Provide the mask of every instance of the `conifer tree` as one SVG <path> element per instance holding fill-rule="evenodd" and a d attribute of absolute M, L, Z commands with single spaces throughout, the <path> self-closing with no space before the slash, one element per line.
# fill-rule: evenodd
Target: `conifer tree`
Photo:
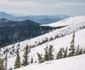
<path fill-rule="evenodd" d="M 7 70 L 7 66 L 8 58 L 7 56 L 8 52 L 8 48 L 6 46 L 5 53 L 5 70 Z"/>
<path fill-rule="evenodd" d="M 57 54 L 57 59 L 63 58 L 63 54 L 64 50 L 62 47 Z"/>
<path fill-rule="evenodd" d="M 25 48 L 24 54 L 23 57 L 24 57 L 23 62 L 24 67 L 25 66 L 29 64 L 28 59 L 29 49 L 28 44 Z"/>
<path fill-rule="evenodd" d="M 84 50 L 84 55 L 85 53 L 85 48 Z"/>
<path fill-rule="evenodd" d="M 31 63 L 33 63 L 33 58 L 31 56 Z"/>
<path fill-rule="evenodd" d="M 66 49 L 64 51 L 64 58 L 67 57 L 69 56 L 67 55 L 68 51 L 67 47 L 66 46 Z"/>
<path fill-rule="evenodd" d="M 79 55 L 83 54 L 83 50 L 82 47 L 79 51 Z"/>
<path fill-rule="evenodd" d="M 79 50 L 80 52 L 79 46 L 79 44 L 76 51 L 76 55 L 79 55 Z"/>
<path fill-rule="evenodd" d="M 44 60 L 41 54 L 37 53 L 39 63 L 45 62 L 44 61 Z"/>
<path fill-rule="evenodd" d="M 9 70 L 13 70 L 11 67 Z"/>
<path fill-rule="evenodd" d="M 0 60 L 0 70 L 5 70 L 4 65 L 4 63 L 2 62 L 4 62 L 1 58 Z"/>
<path fill-rule="evenodd" d="M 49 48 L 48 52 L 49 58 L 49 60 L 53 60 L 54 58 L 53 52 L 54 50 L 52 45 L 50 45 Z"/>
<path fill-rule="evenodd" d="M 44 59 L 44 61 L 48 61 L 49 59 L 48 48 L 47 46 L 44 50 L 45 50 Z"/>
<path fill-rule="evenodd" d="M 17 49 L 17 55 L 15 63 L 15 67 L 13 68 L 17 69 L 15 68 L 20 68 L 21 66 L 20 56 L 19 53 L 19 49 Z"/>
<path fill-rule="evenodd" d="M 75 54 L 75 44 L 74 46 L 75 40 L 75 32 L 73 32 L 73 35 L 72 40 L 70 44 L 71 44 L 70 47 L 69 52 L 70 50 L 69 56 L 74 56 Z"/>

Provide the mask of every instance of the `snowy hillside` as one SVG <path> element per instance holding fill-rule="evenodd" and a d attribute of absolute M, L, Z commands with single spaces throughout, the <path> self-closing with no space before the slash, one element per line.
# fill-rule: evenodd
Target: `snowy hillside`
<path fill-rule="evenodd" d="M 37 65 L 33 64 L 35 65 L 30 65 L 25 67 L 19 68 L 21 69 L 15 69 L 18 70 L 36 70 L 34 69 L 41 70 L 85 70 L 85 55 L 79 55 L 81 56 L 76 56 L 68 58 L 62 59 L 51 61 L 46 62 L 41 64 L 35 64 Z"/>
<path fill-rule="evenodd" d="M 64 20 L 61 20 L 61 21 L 48 24 L 42 25 L 43 26 L 57 27 L 60 26 L 66 26 L 76 24 L 83 22 L 85 22 L 84 18 L 85 20 L 85 16 L 76 16 L 74 17 L 70 17 Z"/>
<path fill-rule="evenodd" d="M 47 42 L 43 44 L 31 49 L 30 52 L 29 57 L 30 55 L 29 59 L 31 59 L 32 56 L 33 60 L 33 63 L 35 63 L 35 61 L 38 62 L 37 52 L 40 53 L 44 54 L 44 48 L 46 48 L 46 46 L 50 47 L 48 46 L 53 45 L 54 51 L 54 53 L 52 54 L 56 55 L 56 54 L 59 50 L 60 48 L 64 48 L 68 47 L 69 48 L 70 47 L 70 43 L 72 38 L 72 34 L 68 35 L 65 35 L 67 36 L 63 37 L 53 40 L 49 42 Z M 82 30 L 81 30 L 77 32 L 76 31 L 75 42 L 75 43 L 76 48 L 79 44 L 80 48 L 82 47 L 84 50 L 85 48 L 85 29 L 84 29 Z M 8 63 L 8 69 L 12 67 L 14 67 L 16 57 L 14 56 L 17 54 L 12 55 L 9 53 L 8 56 L 9 56 Z M 24 54 L 23 55 L 24 50 L 23 52 L 24 46 L 25 48 L 27 44 L 29 44 L 28 42 L 26 45 L 22 45 L 20 46 L 20 50 L 21 60 L 24 58 L 22 58 Z M 15 50 L 17 48 L 17 44 L 15 47 L 16 47 Z M 12 47 L 11 50 L 9 52 L 11 52 L 12 51 Z M 8 47 L 9 47 L 9 46 L 8 45 Z M 11 63 L 10 64 L 10 62 L 11 62 Z"/>
<path fill-rule="evenodd" d="M 55 31 L 49 32 L 49 33 L 36 37 L 35 38 L 21 42 L 20 45 L 25 46 L 28 44 L 30 46 L 31 45 L 31 47 L 36 47 L 36 46 L 40 45 L 46 42 L 53 40 L 53 39 L 59 38 L 69 34 L 68 35 L 74 32 L 73 31 L 77 31 L 82 29 L 85 28 L 85 20 L 84 19 L 85 19 L 85 16 L 81 16 L 80 17 L 78 16 L 78 17 L 73 17 L 73 19 L 72 19 L 72 17 L 71 17 L 71 20 L 74 20 L 75 23 L 72 24 L 72 25 L 66 26 L 67 27 L 61 28 L 61 29 L 56 29 L 56 30 L 54 30 Z M 70 22 L 69 20 L 70 20 L 70 19 L 67 20 L 66 18 L 67 21 L 64 22 L 64 23 L 66 22 L 67 23 L 67 21 L 69 21 L 69 23 L 68 24 L 71 24 L 72 22 Z M 81 19 L 80 21 L 79 19 Z M 63 23 L 61 23 L 62 25 Z M 78 19 L 78 18 L 80 18 Z M 75 20 L 74 19 L 75 19 Z M 79 20 L 79 21 L 78 21 Z"/>
<path fill-rule="evenodd" d="M 38 62 L 37 52 L 42 54 L 43 56 L 44 54 L 44 50 L 48 45 L 48 48 L 51 44 L 53 46 L 54 50 L 53 55 L 54 53 L 55 57 L 54 59 L 56 59 L 56 54 L 60 49 L 61 48 L 67 48 L 65 47 L 69 48 L 70 47 L 70 43 L 72 39 L 73 33 L 75 30 L 75 47 L 78 47 L 79 44 L 79 47 L 85 49 L 85 16 L 75 16 L 77 17 L 73 17 L 57 22 L 57 23 L 54 23 L 50 25 L 56 26 L 54 24 L 56 24 L 57 26 L 57 24 L 58 23 L 58 25 L 59 26 L 66 26 L 66 27 L 59 29 L 57 29 L 53 31 L 43 35 L 37 37 L 29 40 L 24 41 L 14 44 L 7 46 L 8 50 L 9 48 L 8 55 L 8 69 L 13 68 L 14 68 L 15 61 L 16 57 L 16 52 L 17 48 L 20 48 L 20 53 L 21 61 L 23 60 L 24 50 L 24 48 L 28 45 L 30 49 L 29 58 L 29 63 L 32 57 L 33 59 L 33 65 L 30 65 L 24 68 L 18 69 L 20 70 L 24 70 L 22 69 L 26 70 L 26 68 L 31 69 L 29 68 L 33 68 L 37 66 L 39 67 L 39 70 L 42 68 L 46 68 L 46 66 L 48 70 L 49 65 L 51 68 L 51 65 L 54 66 L 56 70 L 57 69 L 56 67 L 58 66 L 58 64 L 62 66 L 63 67 L 58 67 L 62 69 L 59 70 L 61 70 L 65 67 L 63 66 L 64 64 L 66 68 L 66 66 L 69 68 L 64 70 L 71 70 L 71 68 L 78 66 L 80 66 L 75 64 L 77 64 L 79 63 L 75 63 L 74 61 L 77 60 L 75 61 L 80 63 L 78 64 L 82 65 L 85 60 L 83 59 L 85 59 L 85 55 L 80 56 L 78 57 L 79 56 L 64 59 L 53 61 L 52 60 L 52 64 L 50 61 L 51 64 L 44 65 L 45 63 L 38 65 L 34 65 L 36 61 L 37 64 Z M 5 56 L 4 52 L 6 48 L 7 47 L 3 48 L 2 48 L 0 52 L 0 58 L 4 58 Z M 73 64 L 71 67 L 69 67 L 67 66 L 69 61 L 69 65 L 70 66 L 70 64 L 72 64 L 71 61 L 72 60 L 73 60 L 72 62 L 74 62 L 74 66 Z M 78 60 L 80 57 L 81 61 L 79 61 Z M 54 65 L 54 64 L 57 65 L 57 66 L 55 66 Z M 15 50 L 14 52 L 12 51 Z M 66 60 L 66 64 L 65 62 Z M 76 70 L 78 70 L 77 68 Z M 83 70 L 82 68 L 81 70 Z"/>
<path fill-rule="evenodd" d="M 49 48 L 50 45 L 54 45 L 53 46 L 55 50 L 54 51 L 55 53 L 54 54 L 58 53 L 57 52 L 57 50 L 58 52 L 61 47 L 64 48 L 68 47 L 69 48 L 70 47 L 70 43 L 72 38 L 72 33 L 71 35 L 67 35 L 67 36 L 56 39 L 49 42 L 47 42 L 32 49 L 31 48 L 32 56 L 33 54 L 36 58 L 37 56 L 36 52 L 37 54 L 37 52 L 42 53 L 44 53 L 44 49 L 47 45 Z M 85 40 L 84 42 L 85 38 L 85 29 L 82 30 L 77 32 L 76 33 L 75 40 L 75 44 L 76 48 L 78 45 L 83 48 L 85 48 Z M 35 59 L 35 58 L 34 57 L 34 59 Z"/>

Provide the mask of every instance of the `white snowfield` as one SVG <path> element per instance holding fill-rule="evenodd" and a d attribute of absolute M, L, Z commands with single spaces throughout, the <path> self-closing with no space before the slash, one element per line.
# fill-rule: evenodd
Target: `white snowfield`
<path fill-rule="evenodd" d="M 56 60 L 50 61 L 40 64 L 32 65 L 28 65 L 28 66 L 17 69 L 15 70 L 85 70 L 85 54 L 83 55 L 81 55 L 67 58 Z"/>
<path fill-rule="evenodd" d="M 45 53 L 44 48 L 46 48 L 47 45 L 49 48 L 49 45 L 53 45 L 54 50 L 53 54 L 54 54 L 56 58 L 56 53 L 61 49 L 59 48 L 64 48 L 68 47 L 69 48 L 70 47 L 70 43 L 72 39 L 72 33 L 71 35 L 67 35 L 64 37 L 56 39 L 52 41 L 48 42 L 36 47 L 31 49 L 29 54 L 30 58 L 29 56 L 29 62 L 31 57 L 33 58 L 33 63 L 35 63 L 35 61 L 38 62 L 37 52 L 40 53 L 42 53 L 44 56 L 44 51 Z M 81 48 L 81 47 L 85 49 L 85 29 L 84 29 L 82 30 L 81 30 L 77 32 L 76 31 L 75 42 L 75 43 L 76 48 L 79 44 L 80 48 Z M 12 68 L 10 67 L 14 68 L 15 61 L 16 57 L 12 57 L 8 59 L 8 69 Z M 20 51 L 21 59 L 22 61 L 23 57 L 23 51 Z M 79 60 L 80 60 L 80 59 L 79 58 Z M 85 60 L 85 59 L 84 58 L 84 60 Z M 30 66 L 30 65 L 29 64 L 29 66 Z"/>
<path fill-rule="evenodd" d="M 79 44 L 80 48 L 81 48 L 81 47 L 85 49 L 85 28 L 83 29 L 81 28 L 85 27 L 85 16 L 77 16 L 75 17 L 71 17 L 61 21 L 54 23 L 51 24 L 51 26 L 56 26 L 54 27 L 61 26 L 66 26 L 63 28 L 54 30 L 54 31 L 48 33 L 34 38 L 29 40 L 27 40 L 20 42 L 20 56 L 22 61 L 23 57 L 23 51 L 24 53 L 23 49 L 27 46 L 25 45 L 38 45 L 36 44 L 43 41 L 41 40 L 46 40 L 44 39 L 48 38 L 48 41 L 52 36 L 53 38 L 57 35 L 61 38 L 57 38 L 51 41 L 49 41 L 45 43 L 44 43 L 41 45 L 35 47 L 30 50 L 29 57 L 29 62 L 31 57 L 33 58 L 33 63 L 35 63 L 35 61 L 38 62 L 37 52 L 40 53 L 42 53 L 43 56 L 44 52 L 44 48 L 46 48 L 46 46 L 53 45 L 54 50 L 53 54 L 56 55 L 56 54 L 60 49 L 61 48 L 67 48 L 65 47 L 69 48 L 70 47 L 70 43 L 72 39 L 72 35 L 74 34 L 72 34 L 75 30 L 75 46 L 76 48 Z M 77 56 L 69 58 L 57 60 L 51 61 L 53 62 L 47 62 L 40 64 L 36 65 L 38 64 L 32 64 L 26 67 L 22 67 L 22 68 L 16 70 L 35 70 L 33 69 L 41 70 L 39 69 L 43 70 L 41 69 L 45 70 L 49 69 L 50 70 L 54 69 L 57 70 L 85 70 L 85 55 L 80 55 L 82 56 Z M 10 55 L 10 53 L 9 52 L 12 51 L 12 47 L 14 45 L 11 45 L 7 46 L 7 48 L 11 48 L 9 51 L 8 53 L 8 57 L 11 57 L 9 58 L 8 59 L 8 69 L 12 68 L 10 67 L 14 68 L 15 61 L 16 57 L 16 54 Z M 18 44 L 17 42 L 14 46 L 15 50 L 17 49 Z M 1 51 L 0 52 L 1 53 L 3 54 L 3 52 L 5 49 L 6 48 L 0 50 L 3 50 Z M 62 37 L 60 36 L 64 35 L 66 36 Z M 78 69 L 76 68 L 79 67 Z M 66 25 L 68 25 L 67 27 Z M 50 63 L 52 64 L 49 64 Z"/>
<path fill-rule="evenodd" d="M 47 42 L 32 49 L 31 50 L 32 54 L 31 52 L 32 57 L 34 54 L 35 59 L 34 57 L 35 60 L 37 56 L 36 54 L 37 52 L 42 53 L 44 53 L 44 48 L 46 48 L 46 46 L 50 47 L 48 46 L 53 45 L 54 51 L 54 55 L 56 55 L 56 53 L 61 49 L 59 48 L 64 48 L 68 47 L 69 48 L 70 47 L 70 43 L 72 39 L 72 35 L 74 34 L 69 34 L 71 35 L 65 35 L 67 36 L 63 37 L 53 40 L 49 42 Z M 75 47 L 78 47 L 79 44 L 80 48 L 83 47 L 81 48 L 85 48 L 85 29 L 81 30 L 75 33 Z"/>
<path fill-rule="evenodd" d="M 65 26 L 75 24 L 81 23 L 81 22 L 85 21 L 84 18 L 85 20 L 85 16 L 77 16 L 73 17 L 70 17 L 66 19 L 62 20 L 61 21 L 48 24 L 40 25 L 43 26 L 48 26 L 52 27 Z"/>

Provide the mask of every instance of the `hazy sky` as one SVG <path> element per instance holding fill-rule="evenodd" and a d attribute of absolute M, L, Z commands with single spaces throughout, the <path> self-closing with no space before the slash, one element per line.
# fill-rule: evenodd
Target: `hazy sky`
<path fill-rule="evenodd" d="M 58 14 L 71 15 L 85 15 L 85 0 L 0 0 L 0 11 L 2 11 L 14 14 L 21 15 L 54 15 Z"/>

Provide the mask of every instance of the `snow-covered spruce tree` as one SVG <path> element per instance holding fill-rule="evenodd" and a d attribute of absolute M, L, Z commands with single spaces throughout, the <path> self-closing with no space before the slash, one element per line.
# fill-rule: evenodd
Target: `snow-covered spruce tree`
<path fill-rule="evenodd" d="M 45 50 L 44 59 L 44 61 L 49 61 L 49 56 L 48 51 L 48 47 L 47 47 L 43 50 Z"/>
<path fill-rule="evenodd" d="M 79 49 L 79 55 L 83 54 L 83 49 L 81 49 L 83 48 Z"/>
<path fill-rule="evenodd" d="M 64 58 L 68 57 L 68 53 L 67 55 L 68 51 L 68 48 L 66 46 L 66 49 L 64 51 Z"/>
<path fill-rule="evenodd" d="M 75 32 L 73 32 L 72 42 L 71 40 L 70 45 L 69 52 L 70 50 L 69 56 L 74 56 L 75 54 L 75 44 L 74 46 L 75 42 Z"/>
<path fill-rule="evenodd" d="M 64 57 L 63 53 L 64 51 L 63 47 L 62 49 L 61 47 L 57 54 L 57 58 L 55 59 L 60 59 Z"/>
<path fill-rule="evenodd" d="M 28 44 L 25 48 L 23 57 L 24 59 L 23 60 L 23 64 L 21 65 L 25 66 L 29 64 L 28 59 L 29 55 L 28 57 L 29 51 L 29 49 Z"/>
<path fill-rule="evenodd" d="M 1 58 L 0 60 L 0 70 L 5 70 L 4 65 L 4 63 L 2 62 L 4 62 Z"/>
<path fill-rule="evenodd" d="M 33 58 L 31 56 L 31 65 L 33 62 Z"/>
<path fill-rule="evenodd" d="M 38 53 L 37 54 L 39 63 L 45 62 L 44 61 L 44 60 L 42 56 L 42 54 Z"/>
<path fill-rule="evenodd" d="M 79 50 L 80 52 L 79 46 L 79 44 L 76 51 L 76 55 L 79 55 Z"/>
<path fill-rule="evenodd" d="M 11 67 L 9 70 L 13 70 Z"/>
<path fill-rule="evenodd" d="M 7 55 L 9 51 L 7 47 L 6 46 L 5 53 L 5 70 L 7 70 L 7 65 L 8 59 Z"/>
<path fill-rule="evenodd" d="M 52 45 L 50 45 L 48 50 L 49 60 L 53 60 L 54 58 L 53 52 L 54 50 Z"/>
<path fill-rule="evenodd" d="M 85 48 L 84 50 L 84 55 L 85 53 Z"/>
<path fill-rule="evenodd" d="M 12 49 L 13 54 L 15 51 L 15 47 L 14 49 L 15 44 L 14 46 L 13 44 Z"/>
<path fill-rule="evenodd" d="M 21 66 L 20 56 L 19 53 L 19 49 L 17 49 L 17 55 L 14 68 L 17 69 L 15 68 L 20 68 Z"/>

